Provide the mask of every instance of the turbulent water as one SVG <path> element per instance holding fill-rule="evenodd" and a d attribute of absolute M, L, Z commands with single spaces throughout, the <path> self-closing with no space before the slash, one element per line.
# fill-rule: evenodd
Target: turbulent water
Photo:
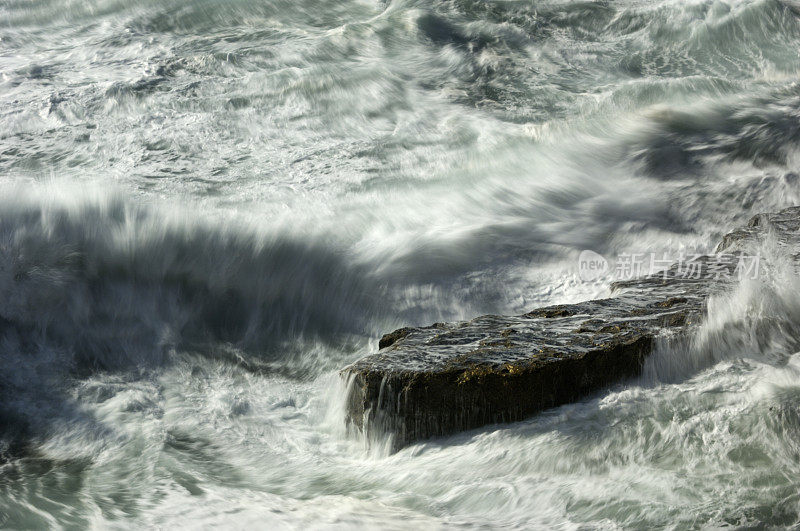
<path fill-rule="evenodd" d="M 339 368 L 376 349 L 378 336 L 398 326 L 524 310 L 608 294 L 607 285 L 579 281 L 576 258 L 584 248 L 601 253 L 711 251 L 721 235 L 753 214 L 800 203 L 800 5 L 793 0 L 658 1 L 302 0 L 0 0 L 0 455 L 0 527 L 338 527 L 427 528 L 481 526 L 582 528 L 789 525 L 800 523 L 800 281 L 780 267 L 710 303 L 708 320 L 694 339 L 681 346 L 664 343 L 639 379 L 524 422 L 416 444 L 395 453 L 345 430 Z"/>

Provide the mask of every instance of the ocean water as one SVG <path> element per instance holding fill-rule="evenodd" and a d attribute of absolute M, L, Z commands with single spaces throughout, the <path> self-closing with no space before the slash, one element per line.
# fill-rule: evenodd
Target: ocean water
<path fill-rule="evenodd" d="M 795 0 L 657 1 L 302 0 L 0 0 L 0 528 L 462 528 L 485 527 L 583 529 L 784 526 L 800 525 L 800 283 L 776 250 L 770 274 L 711 300 L 707 322 L 690 342 L 661 345 L 639 378 L 528 420 L 419 443 L 397 452 L 345 430 L 341 368 L 376 349 L 380 335 L 402 325 L 512 313 L 609 294 L 608 284 L 581 282 L 576 259 L 585 248 L 602 254 L 710 252 L 724 233 L 758 213 L 800 203 L 800 5 Z"/>

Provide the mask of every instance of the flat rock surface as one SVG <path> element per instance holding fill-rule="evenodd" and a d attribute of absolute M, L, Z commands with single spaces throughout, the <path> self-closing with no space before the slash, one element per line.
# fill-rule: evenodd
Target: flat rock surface
<path fill-rule="evenodd" d="M 365 357 L 341 371 L 353 380 L 348 404 L 350 421 L 360 428 L 387 430 L 395 435 L 398 446 L 417 439 L 474 428 L 489 423 L 519 420 L 545 408 L 569 402 L 639 372 L 656 336 L 668 330 L 683 332 L 701 321 L 709 294 L 730 287 L 744 267 L 753 267 L 752 258 L 743 253 L 747 245 L 772 233 L 779 245 L 792 248 L 789 255 L 797 258 L 800 223 L 800 207 L 793 207 L 774 214 L 758 214 L 747 225 L 726 235 L 714 255 L 676 263 L 662 273 L 614 284 L 615 297 L 574 304 L 545 307 L 517 316 L 484 315 L 471 320 L 395 330 L 381 339 L 379 353 Z"/>

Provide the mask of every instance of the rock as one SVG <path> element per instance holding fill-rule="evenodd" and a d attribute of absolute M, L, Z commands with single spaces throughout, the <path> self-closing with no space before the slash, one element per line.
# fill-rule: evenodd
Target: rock
<path fill-rule="evenodd" d="M 393 434 L 396 447 L 421 439 L 479 427 L 488 424 L 521 420 L 544 409 L 567 403 L 639 373 L 656 337 L 666 332 L 685 333 L 701 322 L 709 293 L 730 288 L 746 244 L 762 237 L 768 231 L 776 235 L 781 244 L 799 243 L 800 207 L 794 207 L 775 214 L 759 214 L 746 226 L 725 235 L 716 255 L 700 257 L 694 261 L 705 273 L 699 279 L 686 274 L 686 264 L 675 263 L 666 272 L 614 284 L 614 298 L 540 308 L 519 316 L 485 315 L 466 322 L 439 323 L 426 327 L 404 327 L 382 337 L 378 353 L 365 357 L 342 370 L 341 375 L 352 380 L 348 393 L 348 421 L 359 429 L 386 431 Z"/>

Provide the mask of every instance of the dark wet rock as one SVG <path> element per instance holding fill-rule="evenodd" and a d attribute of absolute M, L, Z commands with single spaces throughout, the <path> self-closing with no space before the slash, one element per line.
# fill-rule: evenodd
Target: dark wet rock
<path fill-rule="evenodd" d="M 639 373 L 658 335 L 686 333 L 701 322 L 709 294 L 730 288 L 745 255 L 746 244 L 761 239 L 768 232 L 776 236 L 780 244 L 800 244 L 800 206 L 774 214 L 756 215 L 747 226 L 727 234 L 718 248 L 719 254 L 696 258 L 689 263 L 676 263 L 662 273 L 613 284 L 615 296 L 611 298 L 542 308 L 517 316 L 485 315 L 466 322 L 439 323 L 426 327 L 404 327 L 382 337 L 379 351 L 343 369 L 342 375 L 352 379 L 348 400 L 348 420 L 359 429 L 392 432 L 397 446 L 428 437 L 444 435 L 493 423 L 517 421 L 550 407 L 570 402 Z"/>
<path fill-rule="evenodd" d="M 384 335 L 379 341 L 379 348 L 382 349 L 391 346 L 399 340 L 403 338 L 410 333 L 412 329 L 407 327 L 405 327 Z"/>
<path fill-rule="evenodd" d="M 379 349 L 383 349 L 392 345 L 410 333 L 414 328 L 404 327 L 384 335 L 379 341 Z M 417 328 L 423 330 L 437 329 L 446 327 L 445 323 L 435 323 L 429 326 Z"/>

